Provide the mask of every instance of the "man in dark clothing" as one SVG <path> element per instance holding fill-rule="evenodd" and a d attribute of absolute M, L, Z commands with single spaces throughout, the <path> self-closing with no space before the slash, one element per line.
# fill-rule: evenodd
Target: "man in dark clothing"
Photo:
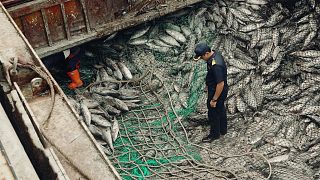
<path fill-rule="evenodd" d="M 227 132 L 227 122 L 226 111 L 224 103 L 227 96 L 228 91 L 227 78 L 227 68 L 221 53 L 217 51 L 213 51 L 209 48 L 207 44 L 203 43 L 196 44 L 195 52 L 195 56 L 194 60 L 198 60 L 203 59 L 207 64 L 206 88 L 208 92 L 207 104 L 208 112 L 208 119 L 210 126 L 210 134 L 202 139 L 202 142 L 211 142 L 216 139 L 219 139 L 220 135 L 225 135 Z"/>

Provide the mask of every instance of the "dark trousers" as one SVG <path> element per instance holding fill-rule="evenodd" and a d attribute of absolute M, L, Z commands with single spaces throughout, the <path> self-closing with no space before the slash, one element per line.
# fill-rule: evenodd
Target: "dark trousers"
<path fill-rule="evenodd" d="M 227 93 L 228 91 L 226 87 L 221 94 L 221 95 L 218 100 L 215 108 L 213 108 L 210 106 L 210 102 L 213 98 L 215 91 L 215 89 L 213 88 L 208 88 L 208 97 L 207 102 L 208 114 L 208 118 L 210 126 L 210 136 L 212 136 L 214 138 L 219 138 L 221 134 L 222 135 L 223 135 L 227 133 L 227 122 L 226 109 L 224 103 L 227 96 Z"/>
<path fill-rule="evenodd" d="M 80 58 L 80 53 L 73 55 L 72 56 L 65 59 L 65 58 L 62 52 L 46 57 L 42 60 L 47 69 L 52 70 L 50 69 L 57 68 L 63 70 L 67 72 L 70 72 L 74 70 L 79 68 Z"/>

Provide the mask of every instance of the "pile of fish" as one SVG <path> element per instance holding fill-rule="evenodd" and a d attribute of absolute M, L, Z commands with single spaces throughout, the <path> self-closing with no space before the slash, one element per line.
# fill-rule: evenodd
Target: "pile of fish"
<path fill-rule="evenodd" d="M 205 64 L 192 61 L 194 47 L 198 42 L 205 41 L 212 46 L 212 50 L 221 51 L 228 66 L 228 78 L 229 90 L 226 106 L 228 110 L 228 121 L 229 131 L 225 137 L 210 144 L 210 149 L 216 152 L 234 154 L 241 152 L 257 152 L 267 157 L 272 167 L 272 178 L 279 179 L 314 179 L 320 177 L 320 128 L 320 35 L 319 31 L 320 17 L 320 4 L 314 0 L 287 1 L 283 0 L 218 0 L 216 1 L 205 1 L 194 8 L 183 10 L 160 22 L 147 24 L 132 33 L 132 29 L 124 33 L 130 37 L 120 40 L 123 36 L 117 35 L 104 41 L 104 46 L 116 52 L 121 47 L 122 51 L 118 54 L 130 64 L 128 72 L 144 72 L 148 69 L 152 69 L 162 81 L 170 85 L 168 89 L 176 109 L 187 108 L 188 97 L 192 96 L 190 89 L 194 86 L 202 86 L 206 72 Z M 119 127 L 114 117 L 135 107 L 141 106 L 142 101 L 139 97 L 139 91 L 131 88 L 124 89 L 116 82 L 124 78 L 129 79 L 133 77 L 124 71 L 124 63 L 114 63 L 110 58 L 102 57 L 103 65 L 97 65 L 97 76 L 96 81 L 106 81 L 75 98 L 80 105 L 75 106 L 80 110 L 84 120 L 93 134 L 109 143 L 109 148 L 113 149 L 112 142 L 116 139 Z M 204 149 L 200 152 L 205 162 L 214 166 L 224 167 L 236 173 L 239 177 L 249 179 L 259 179 L 268 173 L 266 165 L 259 161 L 249 163 L 247 158 L 223 158 Z M 196 111 L 189 119 L 184 121 L 191 141 L 197 144 L 208 132 L 208 126 L 195 126 L 194 121 L 202 121 L 206 119 L 206 93 L 198 91 L 200 97 Z M 166 91 L 158 86 L 157 92 L 161 97 Z M 210 172 L 202 175 L 209 178 Z M 197 80 L 193 79 L 197 70 Z M 185 19 L 176 23 L 176 19 Z M 111 41 L 115 38 L 120 41 Z"/>
<path fill-rule="evenodd" d="M 116 117 L 128 111 L 141 106 L 141 101 L 139 95 L 140 91 L 130 88 L 126 88 L 125 86 L 121 86 L 121 81 L 132 80 L 133 76 L 131 72 L 123 62 L 113 60 L 109 58 L 105 58 L 105 62 L 93 65 L 96 69 L 96 79 L 95 77 L 96 84 L 91 87 L 87 90 L 81 92 L 77 91 L 74 97 L 69 96 L 70 101 L 77 112 L 81 115 L 81 119 L 85 122 L 91 132 L 103 146 L 102 147 L 106 154 L 111 155 L 114 149 L 113 142 L 117 139 L 119 131 L 119 124 Z M 109 145 L 106 148 L 105 145 Z"/>
<path fill-rule="evenodd" d="M 229 91 L 226 103 L 228 111 L 229 131 L 227 137 L 248 147 L 251 151 L 258 152 L 268 157 L 273 169 L 273 178 L 282 179 L 308 179 L 319 178 L 320 172 L 318 155 L 320 148 L 320 84 L 320 45 L 319 21 L 320 15 L 320 4 L 315 1 L 296 1 L 295 3 L 287 1 L 270 1 L 265 0 L 259 1 L 250 0 L 244 1 L 224 1 L 220 0 L 210 6 L 203 6 L 207 9 L 202 17 L 204 22 L 213 22 L 214 26 L 219 34 L 212 44 L 212 49 L 221 51 L 228 65 L 228 77 Z M 211 148 L 221 152 L 227 152 L 239 153 L 229 149 L 234 149 L 235 142 L 229 143 L 217 141 Z M 214 156 L 214 161 L 224 167 L 230 166 L 230 162 L 221 160 L 218 156 Z M 256 174 L 242 173 L 243 178 L 263 178 Z M 238 160 L 232 164 L 243 164 L 246 159 Z M 206 109 L 204 104 L 198 110 L 204 114 Z M 189 134 L 197 134 L 195 139 L 199 138 L 199 130 Z M 237 167 L 236 171 L 241 172 L 247 169 Z M 293 8 L 286 8 L 287 4 L 294 4 Z M 201 133 L 202 137 L 207 134 Z M 203 115 L 202 120 L 207 116 Z"/>

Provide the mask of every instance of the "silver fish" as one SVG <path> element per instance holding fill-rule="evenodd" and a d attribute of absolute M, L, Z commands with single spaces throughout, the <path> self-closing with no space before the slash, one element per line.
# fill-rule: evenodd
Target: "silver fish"
<path fill-rule="evenodd" d="M 133 45 L 145 45 L 148 41 L 149 40 L 143 37 L 140 38 L 132 39 L 128 41 L 128 44 Z"/>
<path fill-rule="evenodd" d="M 102 110 L 98 109 L 89 109 L 90 113 L 93 114 L 100 115 L 104 115 L 104 112 Z"/>
<path fill-rule="evenodd" d="M 167 29 L 164 31 L 178 41 L 182 43 L 185 43 L 186 41 L 186 40 L 185 36 L 181 33 L 177 31 L 169 29 Z"/>
<path fill-rule="evenodd" d="M 180 44 L 176 41 L 177 40 L 172 37 L 173 36 L 165 35 L 160 35 L 160 37 L 159 38 L 166 43 L 170 45 L 180 47 Z"/>
<path fill-rule="evenodd" d="M 172 47 L 172 45 L 167 44 L 161 40 L 157 39 L 153 39 L 153 41 L 155 44 L 156 45 L 166 47 Z"/>
<path fill-rule="evenodd" d="M 106 141 L 112 151 L 114 151 L 114 149 L 112 139 L 111 131 L 110 127 L 106 127 L 108 128 L 104 128 L 102 131 L 102 139 Z"/>
<path fill-rule="evenodd" d="M 103 104 L 103 106 L 104 110 L 111 114 L 112 115 L 117 115 L 121 113 L 121 111 L 108 104 Z"/>
<path fill-rule="evenodd" d="M 189 35 L 193 34 L 192 33 L 191 31 L 188 27 L 184 26 L 181 26 L 182 34 L 183 32 L 184 36 L 189 37 Z"/>
<path fill-rule="evenodd" d="M 131 37 L 130 39 L 135 39 L 140 37 L 147 33 L 150 28 L 150 26 L 146 26 L 148 27 L 145 27 L 136 31 L 135 32 Z"/>
<path fill-rule="evenodd" d="M 123 62 L 118 62 L 117 64 L 121 72 L 125 78 L 125 79 L 129 80 L 133 78 L 133 77 L 130 71 L 127 67 Z"/>
<path fill-rule="evenodd" d="M 88 128 L 93 135 L 99 137 L 103 136 L 102 135 L 102 133 L 100 129 L 101 128 L 99 128 L 96 126 L 91 124 L 91 125 L 88 126 Z"/>
<path fill-rule="evenodd" d="M 114 117 L 112 126 L 111 130 L 111 134 L 113 142 L 115 142 L 118 136 L 119 132 L 119 126 L 118 122 Z"/>
<path fill-rule="evenodd" d="M 88 127 L 91 123 L 91 114 L 88 108 L 83 101 L 82 103 L 81 101 L 81 105 L 80 106 L 81 112 L 84 118 L 84 120 Z"/>
<path fill-rule="evenodd" d="M 106 119 L 102 116 L 101 115 L 97 115 L 93 114 L 92 117 L 92 122 L 93 122 L 98 126 L 105 128 L 107 127 L 111 127 L 111 123 Z"/>
<path fill-rule="evenodd" d="M 106 87 L 97 87 L 91 92 L 96 93 L 100 95 L 107 96 L 111 96 L 116 97 L 120 96 L 120 92 L 116 90 L 110 89 Z"/>
<path fill-rule="evenodd" d="M 86 108 L 93 109 L 99 106 L 99 103 L 96 101 L 92 99 L 86 99 L 88 98 L 84 99 L 83 98 L 83 103 L 88 107 Z"/>
<path fill-rule="evenodd" d="M 105 104 L 109 104 L 109 105 L 113 106 L 122 111 L 129 111 L 129 109 L 126 104 L 122 101 L 120 99 L 108 96 L 105 96 Z"/>

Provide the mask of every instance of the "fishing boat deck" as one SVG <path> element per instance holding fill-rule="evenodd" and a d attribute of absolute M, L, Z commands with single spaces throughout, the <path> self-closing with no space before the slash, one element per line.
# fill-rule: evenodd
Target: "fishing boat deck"
<path fill-rule="evenodd" d="M 32 179 L 34 180 L 39 179 L 27 155 L 24 150 L 22 145 L 11 124 L 1 104 L 0 105 L 0 125 L 1 123 L 0 130 L 0 179 Z"/>
<path fill-rule="evenodd" d="M 11 89 L 17 91 L 21 100 L 25 107 L 29 117 L 33 122 L 34 128 L 38 130 L 38 136 L 45 136 L 46 141 L 53 150 L 53 157 L 56 154 L 59 159 L 54 159 L 63 165 L 60 168 L 63 174 L 64 168 L 67 174 L 63 179 L 68 179 L 67 175 L 72 179 L 81 179 L 85 178 L 94 179 L 120 179 L 120 177 L 85 126 L 83 122 L 79 120 L 78 116 L 70 106 L 65 95 L 43 65 L 33 49 L 21 32 L 17 27 L 0 2 L 0 30 L 1 32 L 0 37 L 1 41 L 0 48 L 0 59 L 2 64 L 6 69 L 10 66 L 9 62 L 11 58 L 16 57 L 24 59 L 26 63 L 36 65 L 51 78 L 55 91 L 55 102 L 52 114 L 47 128 L 42 127 L 42 122 L 50 109 L 51 98 L 49 93 L 40 93 L 36 95 L 28 93 L 30 81 L 27 79 L 35 72 L 29 72 L 24 68 L 18 68 L 18 75 L 10 80 L 17 82 L 10 82 L 8 74 L 6 76 Z"/>

